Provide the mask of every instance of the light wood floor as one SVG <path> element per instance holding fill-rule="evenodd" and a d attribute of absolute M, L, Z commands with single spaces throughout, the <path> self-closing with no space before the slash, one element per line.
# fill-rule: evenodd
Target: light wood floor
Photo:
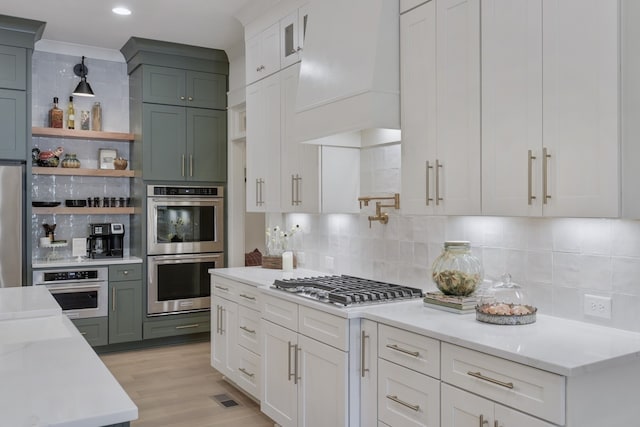
<path fill-rule="evenodd" d="M 175 426 L 184 427 L 274 427 L 274 422 L 259 411 L 260 406 L 223 380 L 221 374 L 210 366 L 210 342 L 199 343 L 124 352 L 103 355 L 100 357 L 139 408 L 139 420 L 132 422 L 132 426 L 141 427 Z M 227 409 L 211 397 L 224 393 L 228 395 L 239 404 Z"/>

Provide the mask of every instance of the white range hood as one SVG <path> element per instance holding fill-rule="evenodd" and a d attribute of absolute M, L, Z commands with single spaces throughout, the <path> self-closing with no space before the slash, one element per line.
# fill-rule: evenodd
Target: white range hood
<path fill-rule="evenodd" d="M 399 0 L 311 0 L 308 25 L 303 50 L 296 106 L 296 133 L 298 141 L 322 145 L 363 146 L 399 141 L 400 127 L 399 70 Z"/>

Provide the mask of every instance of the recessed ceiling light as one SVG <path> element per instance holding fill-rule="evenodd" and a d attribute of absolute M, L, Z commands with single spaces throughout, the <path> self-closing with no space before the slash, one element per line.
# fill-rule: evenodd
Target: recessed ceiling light
<path fill-rule="evenodd" d="M 125 7 L 114 7 L 112 10 L 113 13 L 120 15 L 129 15 L 132 13 L 131 10 Z"/>

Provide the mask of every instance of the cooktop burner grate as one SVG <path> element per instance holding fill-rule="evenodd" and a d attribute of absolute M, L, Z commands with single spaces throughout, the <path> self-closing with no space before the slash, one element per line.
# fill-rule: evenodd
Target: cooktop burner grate
<path fill-rule="evenodd" d="M 423 292 L 419 289 L 345 275 L 337 276 L 320 276 L 316 277 L 275 280 L 273 286 L 278 289 L 297 294 L 301 296 L 325 302 L 332 303 L 343 306 L 351 306 L 357 304 L 365 304 L 391 302 L 401 299 L 421 298 Z"/>

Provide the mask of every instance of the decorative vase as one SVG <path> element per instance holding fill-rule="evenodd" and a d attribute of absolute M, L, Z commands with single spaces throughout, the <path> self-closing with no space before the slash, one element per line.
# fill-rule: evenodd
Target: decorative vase
<path fill-rule="evenodd" d="M 77 156 L 76 154 L 65 154 L 64 158 L 61 163 L 62 168 L 79 168 L 81 164 L 79 159 L 78 161 Z"/>
<path fill-rule="evenodd" d="M 118 157 L 114 159 L 113 163 L 116 170 L 125 170 L 127 167 L 128 163 L 127 159 L 120 157 Z"/>
<path fill-rule="evenodd" d="M 473 293 L 481 282 L 483 278 L 483 270 L 480 261 L 474 256 L 471 253 L 470 243 L 466 241 L 446 241 L 444 245 L 443 251 L 435 260 L 432 267 L 432 277 L 439 290 L 446 295 L 463 296 L 467 296 Z"/>

